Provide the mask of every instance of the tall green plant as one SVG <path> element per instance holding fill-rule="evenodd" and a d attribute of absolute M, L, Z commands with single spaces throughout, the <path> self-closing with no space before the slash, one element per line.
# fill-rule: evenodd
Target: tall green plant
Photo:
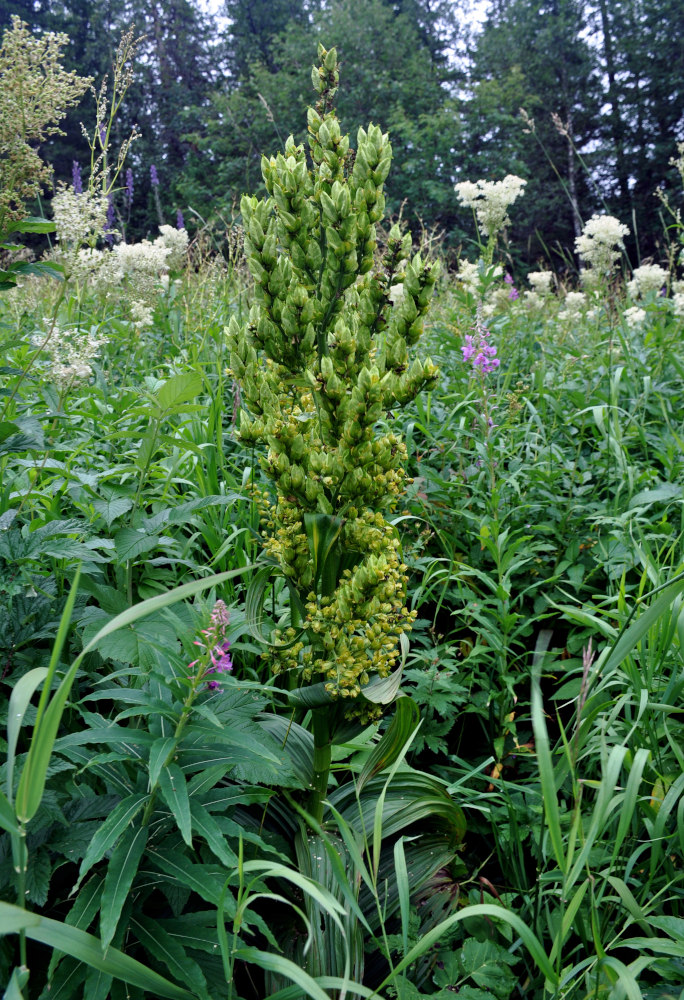
<path fill-rule="evenodd" d="M 231 368 L 242 388 L 241 439 L 269 447 L 261 462 L 273 489 L 255 494 L 263 516 L 265 554 L 287 579 L 291 596 L 290 628 L 278 634 L 267 659 L 275 674 L 286 674 L 289 688 L 303 688 L 302 701 L 313 710 L 315 750 L 312 814 L 320 819 L 329 770 L 331 731 L 343 703 L 349 714 L 366 719 L 378 716 L 377 703 L 391 701 L 397 689 L 382 683 L 400 666 L 402 639 L 411 626 L 412 616 L 405 606 L 406 577 L 396 530 L 386 517 L 404 490 L 406 450 L 398 435 L 377 428 L 390 408 L 407 403 L 436 379 L 437 370 L 430 360 L 409 362 L 409 349 L 418 340 L 437 275 L 437 266 L 410 255 L 410 238 L 393 228 L 380 263 L 376 261 L 377 225 L 384 213 L 383 184 L 390 168 L 391 150 L 387 135 L 376 125 L 358 131 L 356 151 L 342 133 L 332 104 L 339 83 L 336 51 L 319 47 L 320 68 L 312 70 L 319 101 L 308 113 L 310 167 L 304 147 L 288 138 L 284 154 L 261 160 L 268 198 L 243 197 L 245 252 L 255 283 L 255 300 L 245 325 L 232 318 L 228 330 Z"/>

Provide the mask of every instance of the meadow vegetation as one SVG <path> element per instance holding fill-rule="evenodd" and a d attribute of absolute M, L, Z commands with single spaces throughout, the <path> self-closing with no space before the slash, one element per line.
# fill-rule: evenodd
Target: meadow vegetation
<path fill-rule="evenodd" d="M 383 185 L 391 166 L 391 142 L 377 125 L 343 136 L 335 112 L 337 53 L 320 47 L 307 149 L 294 143 L 261 162 L 267 197 L 244 196 L 238 225 L 220 242 L 167 225 L 149 240 L 126 244 L 107 220 L 107 194 L 126 161 L 110 144 L 106 95 L 100 98 L 89 179 L 75 178 L 54 197 L 54 223 L 14 213 L 5 225 L 0 313 L 0 718 L 3 734 L 0 803 L 0 978 L 7 1000 L 389 998 L 587 998 L 664 1000 L 684 996 L 684 564 L 681 226 L 674 215 L 665 259 L 631 268 L 622 250 L 628 226 L 604 213 L 589 219 L 575 245 L 580 268 L 512 275 L 505 227 L 525 193 L 521 178 L 460 183 L 456 195 L 473 210 L 473 242 L 454 267 L 443 266 L 384 217 Z M 13 246 L 16 233 L 47 233 L 53 245 L 38 262 Z"/>

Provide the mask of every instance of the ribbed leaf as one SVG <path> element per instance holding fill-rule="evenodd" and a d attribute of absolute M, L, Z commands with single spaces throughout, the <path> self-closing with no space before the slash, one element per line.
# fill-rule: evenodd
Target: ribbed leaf
<path fill-rule="evenodd" d="M 14 811 L 12 807 L 4 794 L 0 791 L 0 828 L 1 828 L 12 834 L 19 834 L 19 828 Z"/>
<path fill-rule="evenodd" d="M 384 734 L 367 759 L 357 781 L 357 788 L 360 792 L 369 779 L 389 767 L 395 762 L 405 746 L 406 742 L 419 724 L 420 716 L 418 705 L 405 695 L 397 700 L 394 715 L 390 724 Z"/>
<path fill-rule="evenodd" d="M 9 701 L 7 728 L 7 798 L 11 803 L 13 796 L 13 776 L 18 736 L 28 706 L 35 691 L 42 681 L 47 677 L 48 669 L 43 667 L 38 667 L 29 671 L 15 683 Z"/>
<path fill-rule="evenodd" d="M 237 866 L 237 857 L 229 847 L 225 838 L 216 820 L 194 797 L 190 802 L 193 829 L 204 839 L 211 850 L 221 862 L 229 868 Z"/>
<path fill-rule="evenodd" d="M 150 789 L 154 788 L 159 780 L 161 769 L 176 745 L 177 741 L 174 737 L 163 737 L 155 740 L 150 750 L 149 761 L 149 783 Z"/>
<path fill-rule="evenodd" d="M 148 800 L 149 795 L 137 793 L 127 797 L 120 802 L 116 806 L 94 835 L 92 840 L 81 863 L 77 882 L 72 892 L 77 890 L 80 884 L 87 873 L 104 855 L 116 842 Z"/>
<path fill-rule="evenodd" d="M 162 795 L 168 806 L 174 816 L 183 840 L 188 846 L 192 848 L 192 833 L 190 807 L 187 787 L 185 777 L 177 764 L 171 763 L 163 767 L 160 773 L 159 782 Z"/>
<path fill-rule="evenodd" d="M 198 963 L 190 958 L 176 938 L 167 933 L 158 922 L 145 917 L 139 917 L 131 921 L 131 926 L 139 941 L 154 958 L 162 964 L 175 979 L 185 983 L 199 996 L 204 996 L 208 993 L 206 980 Z"/>
<path fill-rule="evenodd" d="M 192 995 L 118 950 L 110 948 L 104 958 L 100 940 L 82 930 L 0 901 L 0 935 L 24 930 L 28 937 L 71 956 L 88 965 L 158 996 L 175 1000 L 191 1000 Z"/>
<path fill-rule="evenodd" d="M 136 874 L 147 843 L 149 831 L 147 826 L 127 829 L 110 858 L 102 898 L 100 923 L 102 944 L 103 949 L 107 949 L 116 931 L 121 912 Z"/>
<path fill-rule="evenodd" d="M 314 1000 L 330 1000 L 329 996 L 310 975 L 293 962 L 279 955 L 261 951 L 255 948 L 244 947 L 234 950 L 234 958 L 256 965 L 260 968 L 284 977 L 294 982 L 300 987 Z"/>

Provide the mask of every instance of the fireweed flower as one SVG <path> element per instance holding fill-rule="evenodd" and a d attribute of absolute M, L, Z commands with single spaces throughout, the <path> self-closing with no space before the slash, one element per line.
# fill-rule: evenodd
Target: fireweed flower
<path fill-rule="evenodd" d="M 182 211 L 179 208 L 177 211 L 177 219 L 176 226 L 177 230 L 184 230 L 185 228 L 184 219 Z"/>
<path fill-rule="evenodd" d="M 478 315 L 474 335 L 465 335 L 465 342 L 462 348 L 464 362 L 471 364 L 473 371 L 478 373 L 482 376 L 490 374 L 500 366 L 500 359 L 496 358 L 497 348 L 489 342 L 490 332 L 484 323 L 478 310 Z"/>
<path fill-rule="evenodd" d="M 195 644 L 202 650 L 201 657 L 189 664 L 189 670 L 201 662 L 202 680 L 208 675 L 218 675 L 231 672 L 233 668 L 232 660 L 229 654 L 230 643 L 226 638 L 226 629 L 229 622 L 229 611 L 225 604 L 222 600 L 218 600 L 213 608 L 207 628 L 201 631 L 201 639 L 195 640 Z M 207 690 L 221 690 L 221 682 L 217 679 L 207 680 Z"/>
<path fill-rule="evenodd" d="M 150 164 L 150 182 L 153 187 L 158 187 L 160 182 L 155 164 Z"/>

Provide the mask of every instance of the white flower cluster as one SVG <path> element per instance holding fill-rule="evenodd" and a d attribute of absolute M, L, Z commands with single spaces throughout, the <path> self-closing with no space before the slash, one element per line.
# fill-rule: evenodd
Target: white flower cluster
<path fill-rule="evenodd" d="M 480 179 L 476 182 L 465 181 L 456 184 L 455 189 L 461 204 L 475 210 L 481 233 L 489 238 L 494 236 L 511 222 L 506 211 L 522 193 L 526 181 L 515 175 L 507 175 L 503 181 L 493 182 Z"/>
<path fill-rule="evenodd" d="M 554 274 L 550 271 L 536 271 L 528 273 L 527 278 L 535 293 L 543 297 L 550 295 L 552 291 L 554 283 Z"/>
<path fill-rule="evenodd" d="M 587 300 L 585 294 L 581 292 L 568 292 L 565 297 L 564 302 L 564 308 L 558 312 L 558 319 L 562 321 L 573 321 L 581 316 L 587 304 Z"/>
<path fill-rule="evenodd" d="M 98 335 L 97 328 L 93 327 L 86 332 L 80 329 L 64 330 L 55 327 L 43 349 L 50 357 L 50 379 L 62 390 L 86 382 L 93 374 L 90 362 L 100 354 L 102 346 L 107 342 L 107 338 Z M 42 344 L 45 338 L 40 336 L 33 341 Z"/>
<path fill-rule="evenodd" d="M 627 283 L 627 289 L 630 296 L 634 299 L 644 297 L 650 292 L 659 292 L 667 284 L 668 272 L 658 265 L 642 265 L 633 271 L 632 279 Z"/>
<path fill-rule="evenodd" d="M 168 250 L 168 255 L 166 263 L 169 270 L 178 270 L 183 266 L 188 247 L 189 238 L 186 228 L 177 229 L 169 225 L 162 225 L 160 228 L 160 236 L 155 241 L 155 245 L 160 243 Z"/>
<path fill-rule="evenodd" d="M 624 322 L 630 329 L 634 329 L 643 324 L 646 319 L 646 314 L 645 310 L 637 306 L 633 306 L 626 309 L 622 314 Z"/>
<path fill-rule="evenodd" d="M 468 292 L 474 295 L 478 294 L 480 288 L 481 278 L 480 267 L 478 263 L 472 263 L 464 259 L 460 259 L 458 266 L 457 280 L 463 284 Z M 501 265 L 496 265 L 493 270 L 492 274 L 494 278 L 500 277 L 503 273 Z"/>
<path fill-rule="evenodd" d="M 88 191 L 77 193 L 66 187 L 61 187 L 53 197 L 52 206 L 54 220 L 56 228 L 56 238 L 64 249 L 71 247 L 77 249 L 84 244 L 94 242 L 103 235 L 107 220 L 108 200 L 105 194 L 93 194 Z"/>
<path fill-rule="evenodd" d="M 624 246 L 623 240 L 625 236 L 629 235 L 629 229 L 612 216 L 595 214 L 585 225 L 581 235 L 575 239 L 576 250 L 582 261 L 593 269 L 597 274 L 605 275 L 610 273 Z"/>

